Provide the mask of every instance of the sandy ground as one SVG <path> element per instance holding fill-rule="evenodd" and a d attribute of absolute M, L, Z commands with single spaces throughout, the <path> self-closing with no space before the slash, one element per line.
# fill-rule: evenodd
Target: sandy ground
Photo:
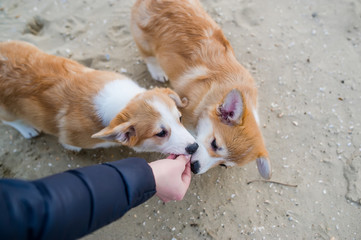
<path fill-rule="evenodd" d="M 144 204 L 130 211 L 120 220 L 84 238 L 88 240 L 97 239 L 336 239 L 361 239 L 361 135 L 361 0 L 336 0 L 275 0 L 271 1 L 255 0 L 202 0 L 202 4 L 215 20 L 220 24 L 235 50 L 238 59 L 254 76 L 259 86 L 259 109 L 264 135 L 273 165 L 273 181 L 298 185 L 294 187 L 272 183 L 258 182 L 247 184 L 249 180 L 260 179 L 254 162 L 245 166 L 228 169 L 217 167 L 202 175 L 193 177 L 190 189 L 183 201 L 164 204 L 155 197 Z M 132 39 L 129 28 L 130 9 L 134 1 L 118 0 L 85 0 L 81 1 L 59 0 L 1 0 L 0 5 L 0 41 L 15 39 L 29 41 L 49 53 L 69 57 L 97 69 L 106 69 L 121 72 L 131 77 L 143 86 L 150 87 L 157 85 L 149 75 Z M 38 178 L 73 168 L 136 155 L 152 160 L 160 158 L 160 154 L 137 154 L 125 148 L 102 149 L 75 153 L 64 150 L 54 137 L 44 135 L 28 141 L 8 126 L 0 125 L 0 176 L 30 179 Z"/>

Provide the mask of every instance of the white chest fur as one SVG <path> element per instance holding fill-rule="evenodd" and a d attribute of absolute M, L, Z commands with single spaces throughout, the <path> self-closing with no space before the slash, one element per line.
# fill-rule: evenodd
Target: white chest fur
<path fill-rule="evenodd" d="M 128 104 L 130 100 L 138 94 L 146 90 L 142 88 L 133 81 L 129 79 L 122 79 L 120 80 L 115 80 L 106 84 L 103 89 L 99 91 L 97 95 L 95 96 L 94 101 L 95 109 L 98 115 L 101 119 L 104 126 L 108 126 L 111 120 Z"/>

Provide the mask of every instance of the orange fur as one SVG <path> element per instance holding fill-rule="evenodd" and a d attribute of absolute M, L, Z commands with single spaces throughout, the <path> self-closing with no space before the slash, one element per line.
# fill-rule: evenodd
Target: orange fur
<path fill-rule="evenodd" d="M 199 119 L 205 114 L 210 118 L 213 124 L 213 135 L 209 136 L 209 142 L 216 135 L 218 144 L 222 144 L 227 150 L 227 154 L 221 156 L 226 160 L 235 162 L 239 165 L 243 165 L 260 157 L 268 158 L 268 154 L 259 128 L 254 117 L 253 110 L 257 108 L 257 89 L 254 81 L 249 73 L 236 59 L 232 48 L 220 28 L 202 8 L 198 0 L 138 0 L 132 8 L 132 33 L 143 57 L 155 57 L 162 69 L 169 78 L 172 86 L 179 96 L 188 98 L 188 105 L 182 110 L 185 126 L 195 129 Z M 244 108 L 240 123 L 236 125 L 228 125 L 221 122 L 216 108 L 223 103 L 225 96 L 233 89 L 237 89 L 242 95 Z M 218 153 L 214 152 L 209 144 L 206 147 L 211 157 L 221 157 Z M 196 68 L 200 70 L 191 72 Z"/>
<path fill-rule="evenodd" d="M 103 88 L 105 84 L 117 79 L 122 80 L 127 78 L 125 76 L 111 72 L 93 70 L 71 60 L 47 54 L 41 51 L 34 46 L 24 42 L 13 41 L 0 43 L 0 120 L 11 121 L 20 119 L 40 131 L 57 136 L 61 143 L 82 148 L 93 148 L 106 141 L 93 136 L 104 128 L 102 121 L 98 115 L 94 106 L 94 97 Z M 160 130 L 156 123 L 160 119 L 159 112 L 154 111 L 147 101 L 153 99 L 155 95 L 171 110 L 176 108 L 173 98 L 179 98 L 177 94 L 169 89 L 160 89 L 156 88 L 137 95 L 111 122 L 106 130 L 111 131 L 120 124 L 127 122 L 136 132 L 128 141 L 122 144 L 132 147 L 138 146 L 145 140 L 153 137 Z M 160 144 L 168 139 L 155 138 L 154 142 Z M 117 143 L 114 139 L 109 141 Z"/>
<path fill-rule="evenodd" d="M 100 121 L 92 108 L 92 98 L 103 85 L 104 81 L 108 81 L 121 77 L 113 73 L 97 71 L 89 69 L 71 60 L 46 54 L 29 44 L 21 42 L 5 42 L 0 44 L 0 53 L 2 57 L 0 61 L 0 103 L 7 113 L 0 116 L 0 118 L 9 121 L 21 119 L 38 129 L 52 135 L 59 136 L 61 131 L 67 131 L 67 139 L 60 139 L 60 141 L 67 144 L 87 148 L 102 141 L 95 139 L 91 139 L 92 131 L 99 131 L 102 127 Z M 58 124 L 62 119 L 66 119 L 66 124 L 62 127 L 65 129 L 59 129 Z M 58 114 L 63 111 L 61 115 Z"/>

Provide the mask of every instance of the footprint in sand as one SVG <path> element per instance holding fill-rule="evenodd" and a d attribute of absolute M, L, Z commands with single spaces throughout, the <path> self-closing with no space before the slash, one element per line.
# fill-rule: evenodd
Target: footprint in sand
<path fill-rule="evenodd" d="M 356 203 L 361 204 L 361 155 L 360 155 L 353 158 L 350 164 L 347 164 L 344 168 L 344 176 L 348 184 L 347 188 L 346 199 Z"/>
<path fill-rule="evenodd" d="M 34 17 L 30 19 L 27 23 L 23 32 L 23 34 L 25 34 L 29 33 L 36 36 L 39 35 L 41 35 L 42 31 L 44 28 L 48 23 L 48 21 L 39 16 L 34 16 Z"/>

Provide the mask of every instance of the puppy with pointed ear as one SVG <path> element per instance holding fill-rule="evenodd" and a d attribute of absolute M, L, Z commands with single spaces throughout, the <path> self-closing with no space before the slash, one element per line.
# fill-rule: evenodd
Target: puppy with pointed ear
<path fill-rule="evenodd" d="M 217 109 L 217 113 L 222 123 L 231 126 L 243 125 L 242 119 L 245 111 L 244 101 L 243 97 L 241 93 L 238 89 L 232 89 L 224 98 L 224 99 Z M 270 161 L 266 155 L 261 154 L 256 160 L 258 170 L 261 176 L 266 179 L 270 179 L 272 174 Z"/>
<path fill-rule="evenodd" d="M 251 75 L 237 60 L 233 49 L 220 28 L 201 6 L 199 0 L 185 1 L 169 1 L 137 0 L 132 8 L 131 26 L 132 34 L 152 76 L 160 82 L 166 77 L 175 91 L 182 97 L 187 96 L 189 103 L 183 110 L 184 121 L 188 128 L 193 130 L 199 144 L 199 151 L 191 156 L 191 171 L 196 174 L 203 174 L 213 167 L 221 164 L 227 166 L 241 166 L 257 159 L 257 164 L 262 177 L 269 178 L 271 170 L 267 152 L 260 129 L 257 111 L 257 90 L 256 85 Z M 185 46 L 183 51 L 179 51 L 179 46 Z M 171 55 L 172 61 L 168 62 Z M 174 32 L 178 32 L 175 37 Z"/>

